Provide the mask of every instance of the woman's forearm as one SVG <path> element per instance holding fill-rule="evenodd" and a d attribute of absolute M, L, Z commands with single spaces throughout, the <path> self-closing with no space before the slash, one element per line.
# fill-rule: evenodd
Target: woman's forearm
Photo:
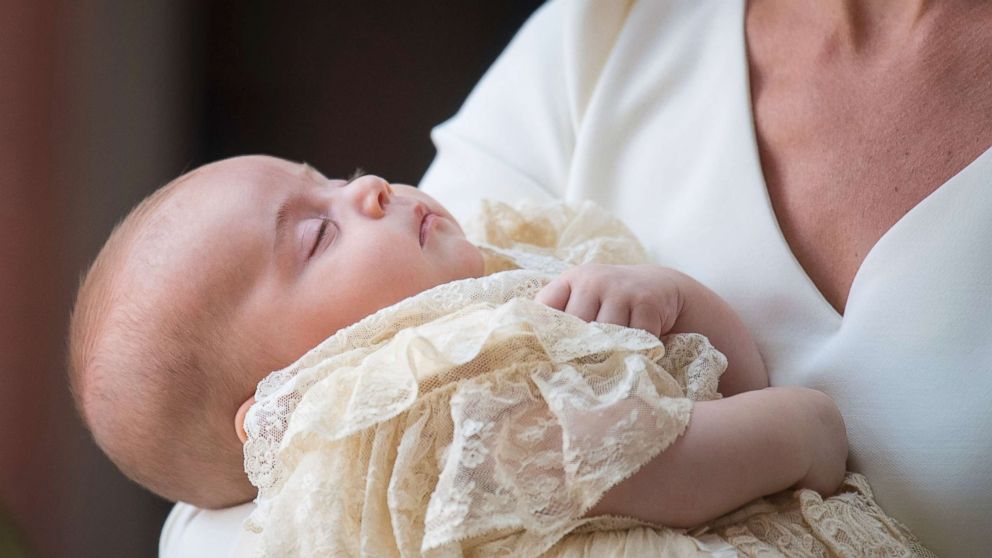
<path fill-rule="evenodd" d="M 716 518 L 754 499 L 792 487 L 809 487 L 831 494 L 843 479 L 846 457 L 846 439 L 840 414 L 829 398 L 814 390 L 791 387 L 760 389 L 720 400 L 696 403 L 687 430 L 674 443 L 632 476 L 611 489 L 587 515 L 622 515 L 674 527 L 692 527 Z"/>

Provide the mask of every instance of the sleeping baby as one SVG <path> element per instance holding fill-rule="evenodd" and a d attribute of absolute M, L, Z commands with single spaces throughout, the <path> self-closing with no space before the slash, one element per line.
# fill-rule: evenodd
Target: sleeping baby
<path fill-rule="evenodd" d="M 488 203 L 469 236 L 441 205 L 415 188 L 368 175 L 332 181 L 308 166 L 255 155 L 225 160 L 191 171 L 148 197 L 114 230 L 80 287 L 70 326 L 70 380 L 77 407 L 99 446 L 126 475 L 160 496 L 212 509 L 257 500 L 248 527 L 262 533 L 261 551 L 268 556 L 604 555 L 604 551 L 656 556 L 776 552 L 789 555 L 899 555 L 926 552 L 905 529 L 878 509 L 862 476 L 844 473 L 846 442 L 841 416 L 827 396 L 804 388 L 770 388 L 756 347 L 734 312 L 714 293 L 682 273 L 645 264 L 643 252 L 626 228 L 590 204 L 510 207 Z"/>

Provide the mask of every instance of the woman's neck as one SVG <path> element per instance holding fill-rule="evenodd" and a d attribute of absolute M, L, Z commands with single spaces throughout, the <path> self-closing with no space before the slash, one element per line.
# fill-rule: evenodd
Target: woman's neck
<path fill-rule="evenodd" d="M 785 2 L 777 0 L 750 0 L 749 15 L 776 26 L 784 26 L 808 37 L 821 40 L 830 51 L 870 57 L 904 48 L 908 44 L 916 44 L 933 34 L 939 34 L 949 20 L 958 20 L 969 11 L 971 6 L 983 9 L 988 8 L 961 0 L 938 2 L 930 0 L 792 0 Z"/>
<path fill-rule="evenodd" d="M 812 9 L 822 10 L 822 18 L 852 50 L 868 50 L 897 42 L 902 43 L 912 35 L 926 16 L 934 15 L 933 4 L 930 0 L 835 0 L 826 2 L 818 1 L 810 2 Z"/>

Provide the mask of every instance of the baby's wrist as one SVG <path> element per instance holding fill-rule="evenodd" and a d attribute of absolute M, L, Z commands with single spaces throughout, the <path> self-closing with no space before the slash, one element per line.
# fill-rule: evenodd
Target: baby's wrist
<path fill-rule="evenodd" d="M 800 411 L 802 420 L 797 423 L 804 425 L 799 437 L 802 444 L 802 455 L 805 463 L 803 476 L 795 483 L 794 488 L 808 488 L 816 491 L 825 496 L 834 493 L 842 482 L 846 468 L 847 442 L 845 426 L 839 410 L 834 402 L 825 394 L 816 390 L 796 387 L 791 389 L 796 391 L 796 404 Z"/>
<path fill-rule="evenodd" d="M 673 332 L 684 332 L 705 333 L 711 319 L 711 313 L 706 310 L 713 305 L 708 302 L 708 297 L 715 296 L 706 287 L 690 276 L 674 269 L 664 268 L 667 275 L 674 284 L 677 295 L 677 312 Z"/>

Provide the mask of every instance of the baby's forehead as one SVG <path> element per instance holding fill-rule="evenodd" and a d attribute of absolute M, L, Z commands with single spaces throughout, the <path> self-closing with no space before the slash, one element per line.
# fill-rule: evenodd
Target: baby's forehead
<path fill-rule="evenodd" d="M 205 165 L 186 175 L 191 180 L 235 181 L 246 184 L 270 181 L 282 181 L 286 180 L 295 181 L 321 179 L 321 174 L 315 169 L 307 164 L 265 155 L 250 155 L 230 158 Z"/>
<path fill-rule="evenodd" d="M 179 179 L 188 187 L 201 188 L 211 185 L 218 187 L 244 188 L 256 185 L 263 186 L 268 183 L 304 178 L 315 171 L 307 165 L 269 156 L 254 155 L 256 156 L 241 156 L 222 160 L 207 164 L 184 175 Z"/>
<path fill-rule="evenodd" d="M 162 205 L 158 216 L 160 220 L 176 219 L 191 224 L 208 220 L 243 218 L 250 214 L 261 214 L 271 210 L 283 197 L 319 179 L 321 175 L 310 166 L 268 156 L 242 156 L 208 164 L 182 176 L 171 186 L 175 190 Z"/>
<path fill-rule="evenodd" d="M 196 298 L 226 296 L 248 281 L 261 270 L 271 247 L 273 215 L 280 199 L 297 187 L 296 181 L 307 180 L 308 171 L 303 165 L 270 157 L 239 157 L 204 166 L 181 177 L 167 187 L 171 189 L 158 204 L 141 215 L 123 266 L 129 278 L 163 291 L 184 292 Z"/>

